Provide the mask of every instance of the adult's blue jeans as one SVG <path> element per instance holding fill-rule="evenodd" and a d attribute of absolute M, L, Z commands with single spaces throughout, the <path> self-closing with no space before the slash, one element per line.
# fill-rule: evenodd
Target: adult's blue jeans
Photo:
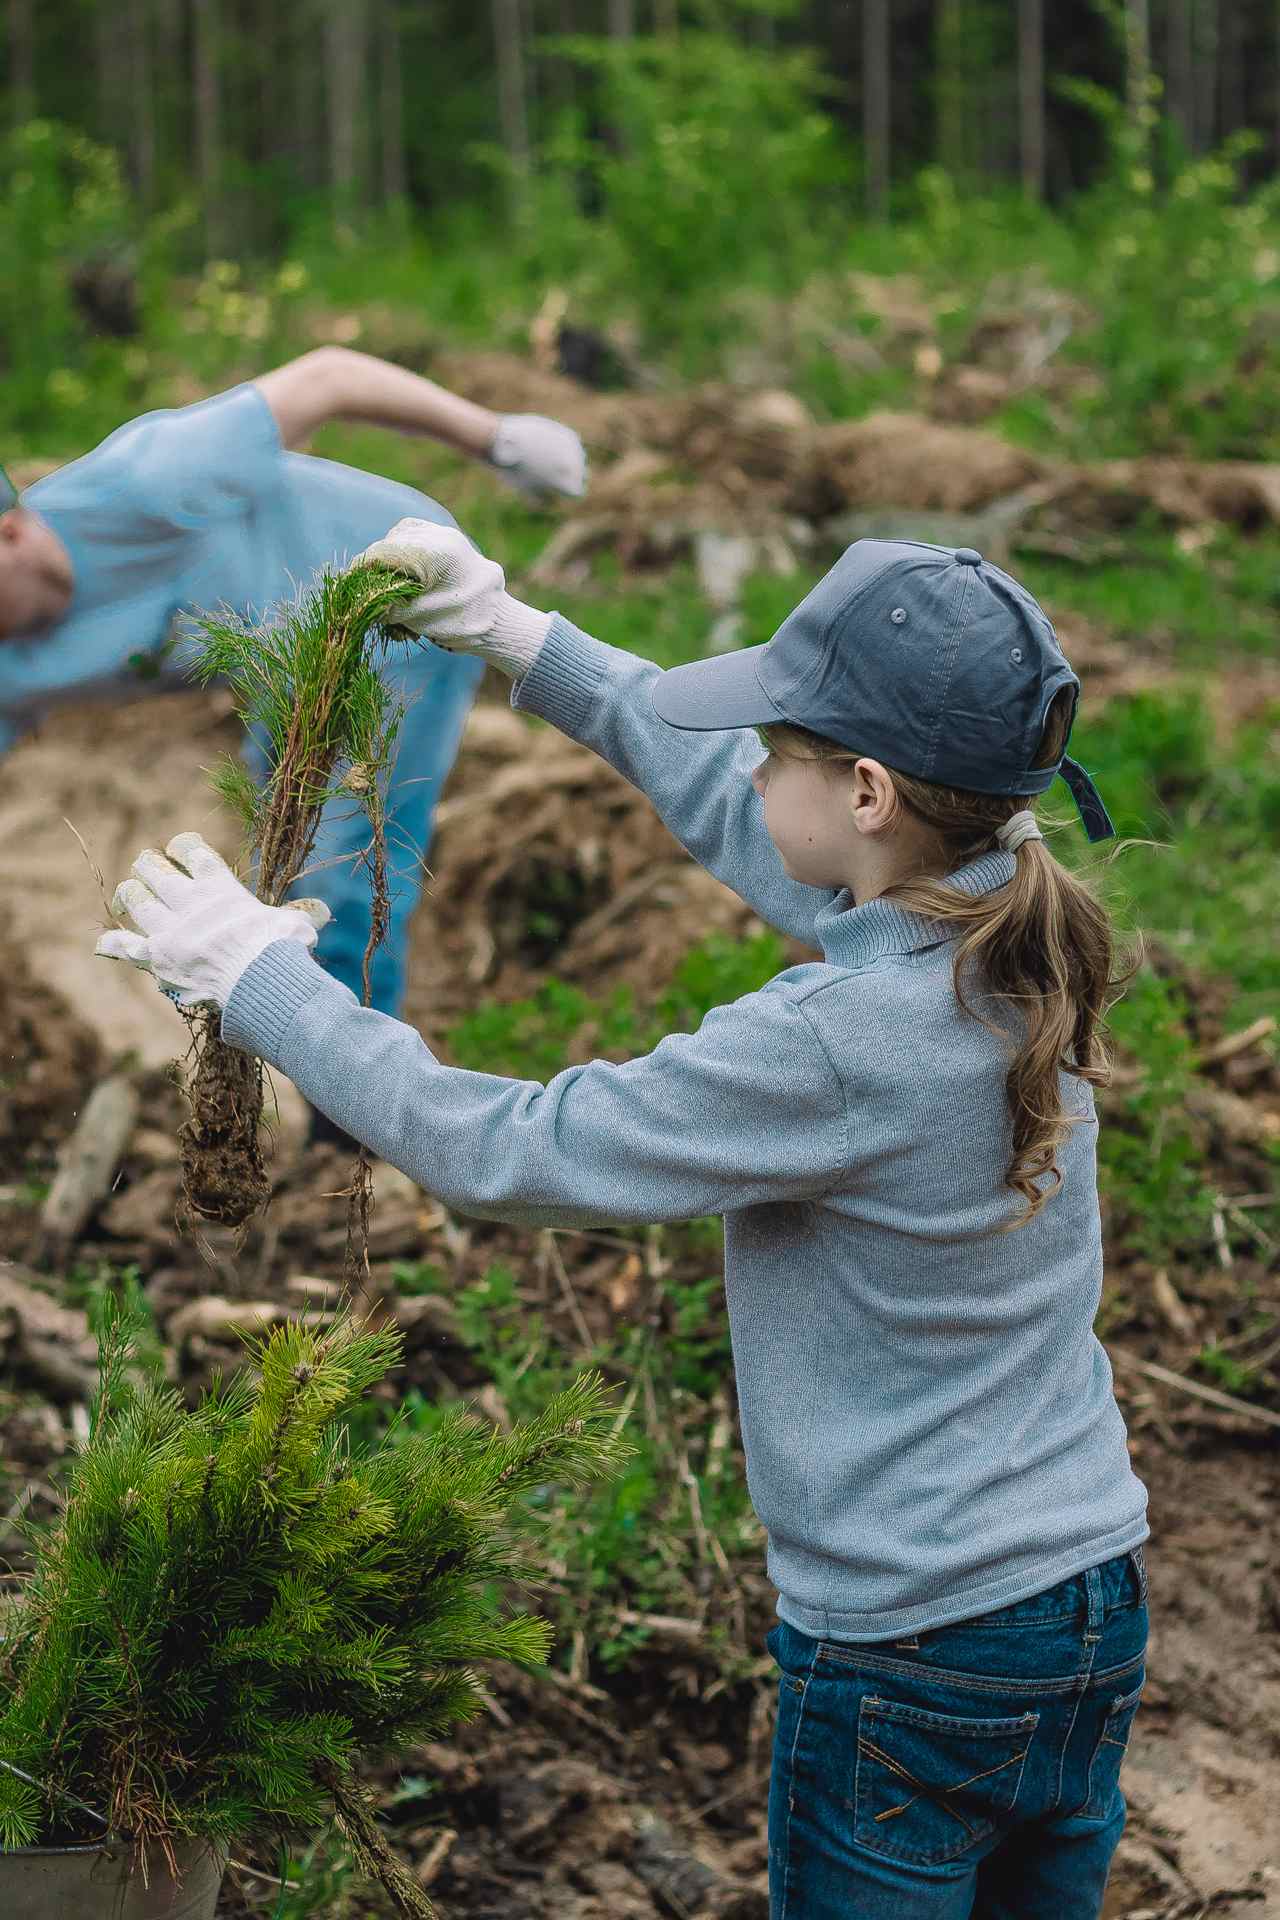
<path fill-rule="evenodd" d="M 1140 1549 L 1107 1562 L 1011 1607 L 896 1642 L 856 1644 L 813 1639 L 780 1621 L 766 1639 L 781 1671 L 769 1806 L 770 1920 L 1096 1920 L 1126 1812 L 1118 1777 L 1142 1687 L 1147 1633 L 1146 1576 Z"/>
<path fill-rule="evenodd" d="M 380 670 L 394 698 L 407 702 L 388 793 L 386 833 L 391 904 L 388 930 L 370 964 L 371 1004 L 382 1012 L 401 1013 L 406 981 L 409 923 L 419 899 L 436 801 L 454 760 L 470 706 L 483 673 L 481 660 L 448 653 L 425 643 L 390 648 Z M 293 894 L 324 899 L 334 917 L 319 938 L 317 957 L 329 972 L 362 997 L 363 963 L 371 926 L 370 878 L 362 858 L 371 841 L 368 819 L 355 800 L 338 797 L 325 808 L 313 853 Z M 270 765 L 266 739 L 255 731 L 246 743 L 246 761 L 256 778 L 263 780 Z"/>

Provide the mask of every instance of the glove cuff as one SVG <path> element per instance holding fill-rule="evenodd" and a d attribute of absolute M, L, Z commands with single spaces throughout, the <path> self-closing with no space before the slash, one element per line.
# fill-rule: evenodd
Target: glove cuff
<path fill-rule="evenodd" d="M 484 657 L 514 680 L 520 680 L 533 665 L 544 645 L 553 615 L 530 608 L 503 591 L 498 598 L 494 619 L 480 649 Z"/>
<path fill-rule="evenodd" d="M 498 423 L 485 457 L 489 464 L 501 469 L 520 465 L 524 459 L 526 450 L 521 440 L 519 421 L 524 416 L 504 414 L 498 417 Z"/>

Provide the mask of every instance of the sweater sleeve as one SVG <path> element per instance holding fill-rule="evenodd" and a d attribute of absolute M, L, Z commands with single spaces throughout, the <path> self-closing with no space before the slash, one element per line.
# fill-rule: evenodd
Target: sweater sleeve
<path fill-rule="evenodd" d="M 312 1104 L 453 1209 L 480 1217 L 533 1225 L 675 1221 L 821 1194 L 848 1166 L 844 1091 L 804 1011 L 776 984 L 708 1015 L 698 1033 L 668 1036 L 652 1053 L 620 1065 L 599 1061 L 565 1070 L 545 1085 L 444 1066 L 412 1028 L 360 1004 L 296 943 L 281 941 L 260 954 L 237 983 L 223 1017 L 222 1037 L 282 1069 Z"/>
<path fill-rule="evenodd" d="M 752 730 L 701 733 L 673 728 L 658 718 L 650 697 L 659 669 L 631 654 L 593 639 L 556 615 L 535 663 L 513 689 L 512 706 L 536 713 L 598 753 L 650 799 L 667 827 L 697 860 L 748 903 L 768 923 L 816 947 L 815 914 L 830 905 L 835 894 L 791 880 L 765 827 L 762 804 L 749 777 L 764 755 Z"/>

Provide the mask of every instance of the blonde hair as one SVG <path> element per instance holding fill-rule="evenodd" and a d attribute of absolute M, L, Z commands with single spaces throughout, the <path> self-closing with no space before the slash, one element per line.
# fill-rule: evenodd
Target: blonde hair
<path fill-rule="evenodd" d="M 972 896 L 932 878 L 910 879 L 888 888 L 882 898 L 956 932 L 953 985 L 961 1008 L 1013 1046 L 1006 1086 L 1013 1126 L 1013 1155 L 1004 1183 L 1026 1201 L 1026 1209 L 1008 1227 L 1027 1225 L 1063 1184 L 1056 1153 L 1083 1116 L 1063 1110 L 1058 1074 L 1066 1070 L 1096 1087 L 1108 1085 L 1112 1069 L 1101 1032 L 1101 1020 L 1137 962 L 1119 954 L 1108 911 L 1091 890 L 1058 862 L 1044 840 L 1032 839 L 1017 847 L 1010 884 Z M 934 785 L 887 767 L 900 806 L 933 831 L 948 873 L 999 847 L 996 830 L 1016 812 L 1033 805 L 1035 796 L 992 795 Z M 816 761 L 834 770 L 866 757 L 801 728 L 785 725 L 762 730 L 768 747 L 780 757 Z M 1072 717 L 1072 690 L 1064 689 L 1050 705 L 1035 766 L 1055 765 L 1063 753 Z M 967 996 L 976 989 L 1008 1003 L 1019 1017 L 1020 1035 L 982 1015 Z"/>

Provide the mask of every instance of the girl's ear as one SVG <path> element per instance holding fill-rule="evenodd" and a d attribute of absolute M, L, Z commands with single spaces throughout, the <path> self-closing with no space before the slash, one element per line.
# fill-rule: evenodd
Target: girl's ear
<path fill-rule="evenodd" d="M 894 825 L 900 813 L 900 802 L 889 771 L 877 761 L 862 756 L 855 764 L 848 788 L 848 801 L 855 829 L 864 834 L 880 833 Z"/>

